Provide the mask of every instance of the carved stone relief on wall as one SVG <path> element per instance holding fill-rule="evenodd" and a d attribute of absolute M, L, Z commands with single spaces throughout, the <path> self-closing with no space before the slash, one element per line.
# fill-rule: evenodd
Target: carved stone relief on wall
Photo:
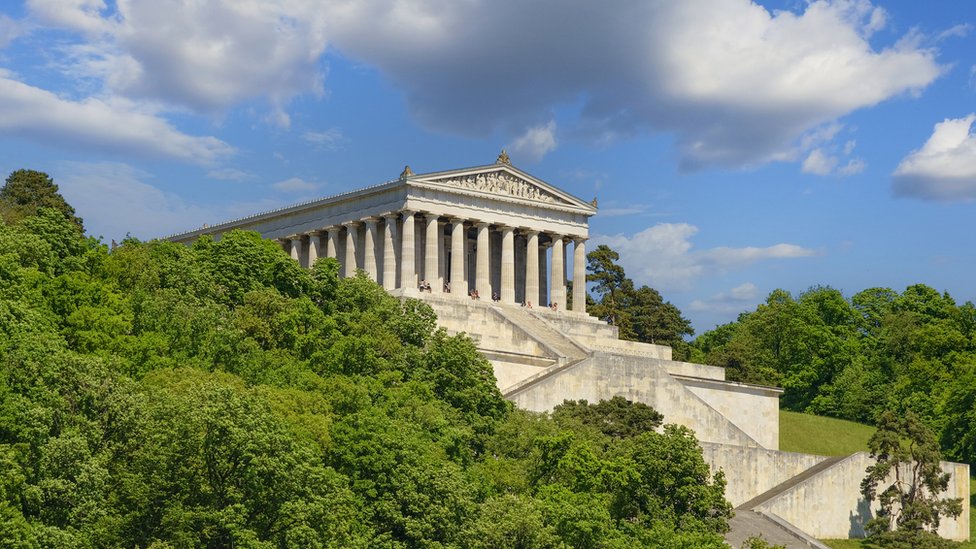
<path fill-rule="evenodd" d="M 552 203 L 564 203 L 560 199 L 532 184 L 505 172 L 475 174 L 461 177 L 455 177 L 436 180 L 436 182 L 473 190 L 511 196 L 524 199 Z"/>

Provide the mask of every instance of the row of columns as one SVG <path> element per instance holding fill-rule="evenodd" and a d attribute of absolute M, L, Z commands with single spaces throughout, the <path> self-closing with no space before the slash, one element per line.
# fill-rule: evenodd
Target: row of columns
<path fill-rule="evenodd" d="M 340 259 L 343 276 L 352 276 L 359 266 L 374 280 L 379 280 L 385 289 L 407 288 L 416 289 L 423 280 L 433 293 L 449 291 L 465 296 L 474 289 L 483 300 L 493 297 L 505 303 L 515 303 L 520 292 L 525 304 L 566 306 L 566 248 L 570 239 L 574 244 L 572 279 L 581 282 L 573 286 L 573 311 L 585 313 L 585 240 L 528 229 L 497 225 L 495 231 L 500 235 L 500 254 L 493 262 L 492 225 L 486 222 L 452 218 L 447 223 L 448 239 L 444 235 L 439 215 L 424 212 L 422 234 L 417 230 L 418 212 L 402 211 L 350 222 L 302 235 L 294 235 L 285 242 L 292 258 L 309 267 L 321 256 Z M 474 229 L 473 280 L 469 280 L 468 234 L 469 226 Z M 516 271 L 516 254 L 521 260 L 521 286 Z M 547 265 L 548 247 L 552 247 L 551 262 Z M 496 287 L 491 284 L 494 277 L 497 281 Z M 419 246 L 421 236 L 424 247 Z"/>

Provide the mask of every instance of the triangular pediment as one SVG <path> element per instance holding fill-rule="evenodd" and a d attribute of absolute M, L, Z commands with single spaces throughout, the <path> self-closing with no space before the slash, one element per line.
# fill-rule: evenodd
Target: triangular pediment
<path fill-rule="evenodd" d="M 595 210 L 592 205 L 516 169 L 508 166 L 496 165 L 485 167 L 422 175 L 409 178 L 413 181 L 433 184 L 445 187 L 488 194 L 501 199 L 509 198 L 525 201 Z"/>

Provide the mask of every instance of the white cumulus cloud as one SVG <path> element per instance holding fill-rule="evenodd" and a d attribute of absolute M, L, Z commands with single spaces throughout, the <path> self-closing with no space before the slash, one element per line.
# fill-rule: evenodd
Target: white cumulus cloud
<path fill-rule="evenodd" d="M 596 235 L 592 238 L 594 245 L 605 244 L 618 252 L 626 272 L 639 284 L 647 284 L 664 291 L 689 289 L 695 280 L 711 271 L 723 271 L 740 267 L 762 260 L 789 259 L 809 257 L 816 255 L 814 250 L 795 244 L 781 243 L 764 247 L 718 247 L 694 251 L 691 239 L 698 231 L 698 227 L 685 223 L 659 223 L 631 236 L 621 235 Z"/>
<path fill-rule="evenodd" d="M 611 7 L 586 0 L 565 0 L 556 11 L 550 3 L 509 0 L 330 0 L 207 0 L 28 0 L 29 13 L 37 24 L 75 32 L 78 39 L 57 48 L 68 57 L 62 70 L 103 96 L 154 102 L 173 110 L 218 113 L 249 101 L 266 101 L 270 110 L 265 119 L 283 127 L 291 124 L 287 106 L 295 96 L 323 91 L 328 49 L 376 68 L 401 91 L 412 114 L 427 128 L 464 135 L 490 136 L 498 131 L 509 137 L 514 152 L 532 161 L 557 147 L 552 112 L 566 112 L 567 123 L 560 121 L 560 134 L 600 143 L 644 132 L 673 134 L 683 168 L 752 166 L 773 161 L 805 162 L 813 173 L 821 173 L 831 158 L 817 158 L 803 141 L 848 114 L 896 96 L 921 92 L 946 69 L 936 62 L 936 50 L 923 47 L 913 33 L 889 45 L 872 45 L 874 34 L 887 23 L 885 11 L 866 0 L 814 0 L 791 10 L 769 10 L 749 0 L 620 0 Z M 862 161 L 838 159 L 831 172 L 844 175 L 863 168 Z M 327 132 L 309 132 L 305 137 L 326 146 L 333 142 Z M 838 156 L 826 148 L 820 154 Z"/>
<path fill-rule="evenodd" d="M 556 125 L 555 121 L 549 121 L 547 124 L 530 127 L 509 146 L 514 157 L 518 160 L 523 159 L 529 162 L 535 162 L 541 159 L 542 157 L 556 149 L 557 145 L 557 141 L 555 135 L 556 129 Z"/>
<path fill-rule="evenodd" d="M 893 175 L 893 188 L 896 195 L 938 201 L 970 201 L 976 199 L 976 137 L 972 130 L 976 112 L 965 117 L 956 119 L 947 119 L 935 125 L 932 135 L 920 149 L 913 151 L 900 162 Z"/>
<path fill-rule="evenodd" d="M 231 154 L 234 148 L 214 137 L 188 135 L 176 129 L 168 122 L 154 113 L 141 110 L 131 102 L 120 98 L 106 99 L 90 98 L 80 101 L 66 100 L 46 90 L 31 86 L 10 78 L 0 70 L 0 129 L 8 134 L 18 135 L 46 143 L 64 144 L 84 149 L 109 150 L 118 154 L 166 157 L 199 164 L 211 164 Z"/>
<path fill-rule="evenodd" d="M 303 93 L 321 91 L 324 74 L 319 62 L 326 45 L 324 11 L 319 2 L 296 0 L 245 1 L 231 0 L 186 1 L 178 0 L 117 0 L 114 11 L 101 0 L 30 0 L 28 5 L 34 17 L 42 24 L 89 33 L 92 37 L 87 43 L 65 50 L 73 55 L 74 69 L 101 80 L 109 93 L 154 100 L 206 112 L 222 110 L 244 101 L 259 98 L 267 99 L 272 109 L 269 119 L 283 126 L 288 126 L 289 118 L 284 109 L 291 98 Z"/>
<path fill-rule="evenodd" d="M 759 296 L 758 288 L 752 282 L 746 282 L 725 292 L 720 292 L 704 299 L 693 300 L 688 307 L 690 311 L 711 313 L 725 315 L 742 311 L 754 304 Z"/>
<path fill-rule="evenodd" d="M 799 11 L 772 11 L 748 0 L 622 0 L 611 7 L 583 0 L 566 0 L 555 13 L 549 3 L 476 0 L 422 0 L 391 4 L 381 0 L 344 0 L 327 5 L 331 39 L 343 54 L 374 65 L 400 85 L 414 114 L 431 128 L 480 135 L 545 124 L 541 116 L 560 106 L 579 105 L 579 121 L 571 133 L 601 140 L 643 132 L 669 132 L 675 135 L 683 167 L 753 165 L 796 156 L 795 148 L 804 135 L 848 114 L 898 95 L 921 91 L 943 72 L 933 50 L 922 48 L 910 37 L 887 47 L 873 47 L 869 39 L 886 24 L 886 13 L 866 0 L 818 0 L 803 4 Z"/>

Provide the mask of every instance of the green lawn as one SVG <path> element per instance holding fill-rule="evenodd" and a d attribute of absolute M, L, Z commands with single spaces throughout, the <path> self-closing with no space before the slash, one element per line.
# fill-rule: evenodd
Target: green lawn
<path fill-rule="evenodd" d="M 845 455 L 867 450 L 867 442 L 874 431 L 874 427 L 853 422 L 831 418 L 780 410 L 780 450 L 832 456 Z M 860 540 L 845 540 L 822 540 L 833 549 L 860 549 L 862 545 Z M 970 478 L 970 507 L 976 506 L 976 478 Z M 976 526 L 971 515 L 970 526 L 970 540 L 976 540 Z M 976 541 L 958 544 L 959 549 L 976 549 Z"/>
<path fill-rule="evenodd" d="M 868 451 L 867 442 L 874 431 L 874 427 L 849 421 L 820 416 L 780 410 L 780 450 L 830 456 L 847 455 L 861 451 Z"/>

